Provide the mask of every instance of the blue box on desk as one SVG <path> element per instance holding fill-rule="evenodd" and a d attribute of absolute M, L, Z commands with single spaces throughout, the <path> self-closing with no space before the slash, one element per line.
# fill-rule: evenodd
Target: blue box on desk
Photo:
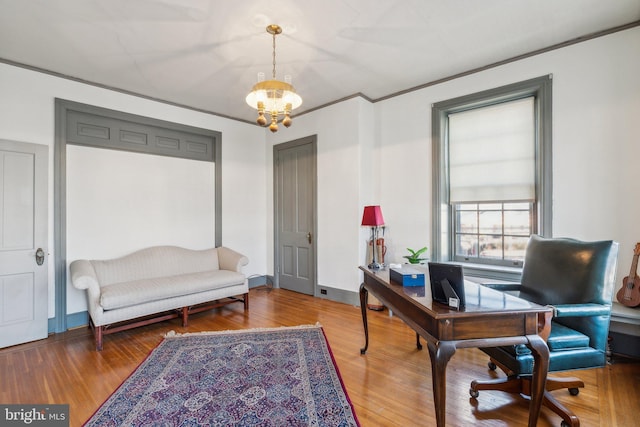
<path fill-rule="evenodd" d="M 406 287 L 416 287 L 425 285 L 425 274 L 421 271 L 411 267 L 403 267 L 399 268 L 390 268 L 389 273 L 391 280 Z"/>

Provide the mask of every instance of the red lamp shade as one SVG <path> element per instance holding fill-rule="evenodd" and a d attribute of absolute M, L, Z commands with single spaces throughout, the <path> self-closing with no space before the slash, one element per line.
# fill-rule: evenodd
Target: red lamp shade
<path fill-rule="evenodd" d="M 384 219 L 381 210 L 380 206 L 376 205 L 374 206 L 365 206 L 364 209 L 362 221 L 362 226 L 370 226 L 374 227 L 384 225 Z"/>

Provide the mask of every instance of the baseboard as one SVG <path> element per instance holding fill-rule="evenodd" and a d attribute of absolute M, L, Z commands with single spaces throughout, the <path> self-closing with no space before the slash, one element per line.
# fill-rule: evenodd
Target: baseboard
<path fill-rule="evenodd" d="M 315 296 L 321 298 L 343 303 L 356 306 L 360 306 L 360 301 L 359 292 L 355 292 L 341 289 L 334 288 L 327 286 L 318 284 L 316 294 Z"/>
<path fill-rule="evenodd" d="M 640 358 L 640 309 L 628 307 L 613 301 L 611 320 L 609 331 L 609 344 L 612 353 L 636 358 Z"/>
<path fill-rule="evenodd" d="M 253 288 L 264 286 L 271 287 L 273 287 L 274 279 L 273 281 L 273 276 L 267 275 L 255 275 L 257 276 L 252 276 L 248 278 L 248 284 L 250 289 Z"/>
<path fill-rule="evenodd" d="M 321 298 L 343 303 L 360 307 L 359 292 L 356 292 L 339 289 L 324 285 L 316 285 L 315 297 Z M 249 289 L 262 286 L 273 287 L 274 285 L 274 277 L 269 275 L 262 275 L 258 276 L 253 276 L 249 278 Z"/>
<path fill-rule="evenodd" d="M 609 337 L 609 343 L 610 349 L 613 354 L 623 355 L 629 357 L 640 358 L 640 336 L 627 334 L 627 333 L 610 330 Z"/>
<path fill-rule="evenodd" d="M 84 311 L 65 315 L 66 319 L 67 329 L 73 329 L 89 325 L 89 316 L 88 311 Z M 51 334 L 56 333 L 56 318 L 48 318 L 48 333 Z"/>

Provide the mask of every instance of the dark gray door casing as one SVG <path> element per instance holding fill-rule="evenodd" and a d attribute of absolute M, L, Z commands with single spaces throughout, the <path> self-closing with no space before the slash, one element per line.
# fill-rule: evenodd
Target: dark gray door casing
<path fill-rule="evenodd" d="M 315 296 L 316 287 L 316 136 L 312 136 L 274 146 L 274 166 L 275 250 L 276 285 L 282 288 Z"/>

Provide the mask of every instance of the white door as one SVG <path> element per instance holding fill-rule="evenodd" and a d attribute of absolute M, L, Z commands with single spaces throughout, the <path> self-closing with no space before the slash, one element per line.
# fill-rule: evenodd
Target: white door
<path fill-rule="evenodd" d="M 0 348 L 48 337 L 48 324 L 47 211 L 48 146 L 0 140 Z"/>

